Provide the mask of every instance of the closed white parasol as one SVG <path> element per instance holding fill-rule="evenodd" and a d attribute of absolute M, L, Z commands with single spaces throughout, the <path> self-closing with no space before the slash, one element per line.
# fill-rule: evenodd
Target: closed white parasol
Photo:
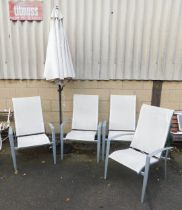
<path fill-rule="evenodd" d="M 70 79 L 75 77 L 75 73 L 72 62 L 71 55 L 69 48 L 68 42 L 64 31 L 62 21 L 63 17 L 57 5 L 53 10 L 51 16 L 50 30 L 48 40 L 47 50 L 46 57 L 44 73 L 44 77 L 48 80 L 54 80 L 58 86 L 59 97 L 60 119 L 60 123 L 62 122 L 61 105 L 61 93 L 63 89 L 64 85 L 64 80 L 66 79 Z"/>

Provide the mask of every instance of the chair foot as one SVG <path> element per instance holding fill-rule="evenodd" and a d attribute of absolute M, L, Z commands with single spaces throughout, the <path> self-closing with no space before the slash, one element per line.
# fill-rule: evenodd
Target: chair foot
<path fill-rule="evenodd" d="M 18 170 L 15 170 L 14 174 L 15 173 L 16 176 L 18 174 Z"/>

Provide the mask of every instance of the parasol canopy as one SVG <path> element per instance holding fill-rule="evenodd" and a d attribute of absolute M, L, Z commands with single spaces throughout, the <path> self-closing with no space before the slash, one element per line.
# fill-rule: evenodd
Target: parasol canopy
<path fill-rule="evenodd" d="M 58 87 L 59 99 L 59 111 L 60 125 L 62 122 L 62 117 L 61 98 L 61 94 L 64 87 L 64 79 L 70 79 L 75 77 L 75 73 L 72 62 L 71 55 L 69 48 L 68 42 L 63 28 L 63 24 L 62 21 L 63 17 L 57 5 L 53 10 L 51 14 L 50 30 L 48 40 L 47 50 L 46 57 L 44 73 L 44 78 L 45 76 L 46 80 L 50 80 L 55 81 Z"/>

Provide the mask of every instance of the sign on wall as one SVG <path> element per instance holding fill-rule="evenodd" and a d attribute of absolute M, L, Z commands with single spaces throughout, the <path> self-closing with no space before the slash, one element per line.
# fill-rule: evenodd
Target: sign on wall
<path fill-rule="evenodd" d="M 32 2 L 24 1 L 19 1 L 17 2 L 9 1 L 9 15 L 11 20 L 35 20 L 39 21 L 43 19 L 42 8 L 42 1 L 30 1 Z"/>

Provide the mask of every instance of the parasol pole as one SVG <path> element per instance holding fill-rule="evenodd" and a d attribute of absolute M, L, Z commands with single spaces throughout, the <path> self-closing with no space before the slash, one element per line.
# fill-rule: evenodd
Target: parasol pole
<path fill-rule="evenodd" d="M 58 83 L 58 88 L 59 102 L 59 123 L 62 124 L 62 92 L 63 88 L 60 83 L 59 85 Z"/>
<path fill-rule="evenodd" d="M 62 123 L 62 92 L 64 87 L 64 83 L 63 85 L 62 83 L 60 80 L 55 83 L 58 83 L 58 88 L 59 102 L 59 122 L 61 126 Z M 55 0 L 57 1 L 54 2 L 56 6 L 55 5 L 56 9 L 59 9 L 59 1 Z M 61 19 L 62 25 L 63 23 L 63 19 Z"/>
<path fill-rule="evenodd" d="M 61 125 L 62 121 L 62 92 L 64 87 L 64 83 L 59 79 L 56 79 L 55 82 L 57 86 L 58 95 L 59 99 L 59 103 L 58 101 L 59 105 L 59 122 Z"/>

